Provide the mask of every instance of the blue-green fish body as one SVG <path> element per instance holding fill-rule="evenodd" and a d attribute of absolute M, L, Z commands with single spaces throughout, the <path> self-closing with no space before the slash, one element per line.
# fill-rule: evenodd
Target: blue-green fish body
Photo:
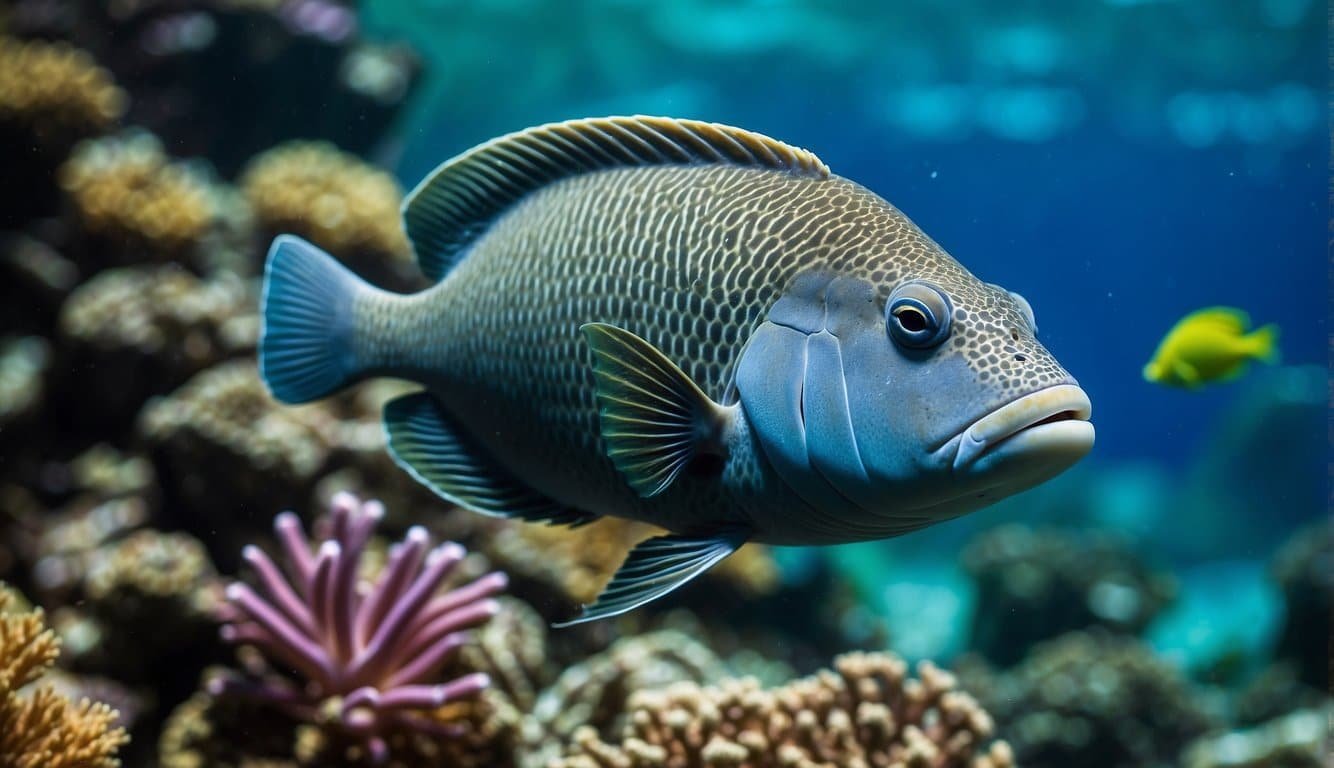
<path fill-rule="evenodd" d="M 274 241 L 266 277 L 261 369 L 276 397 L 289 403 L 317 399 L 366 376 L 389 375 L 420 382 L 425 390 L 388 404 L 385 415 L 389 449 L 400 464 L 443 497 L 481 513 L 573 524 L 608 514 L 651 522 L 674 533 L 640 545 L 583 620 L 619 613 L 669 591 L 749 541 L 789 544 L 837 543 L 890 537 L 973 510 L 1052 477 L 1082 457 L 1093 444 L 1088 399 L 1036 339 L 1031 310 L 1022 298 L 972 276 L 897 210 L 875 194 L 830 172 L 813 154 L 740 129 L 690 121 L 638 117 L 574 121 L 531 129 L 484 144 L 440 166 L 404 202 L 405 227 L 433 287 L 407 297 L 368 286 L 308 243 L 287 236 Z"/>

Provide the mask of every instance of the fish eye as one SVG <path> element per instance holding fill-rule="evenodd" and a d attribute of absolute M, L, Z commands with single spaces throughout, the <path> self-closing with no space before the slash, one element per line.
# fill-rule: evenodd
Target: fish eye
<path fill-rule="evenodd" d="M 910 282 L 899 286 L 889 298 L 886 311 L 886 323 L 890 337 L 900 346 L 916 349 L 924 349 L 936 346 L 943 342 L 949 335 L 952 307 L 947 295 L 935 286 L 922 282 Z"/>
<path fill-rule="evenodd" d="M 1030 303 L 1020 294 L 1010 290 L 1009 295 L 1018 306 L 1026 321 L 1031 332 L 1036 336 L 1037 330 L 1034 313 Z"/>

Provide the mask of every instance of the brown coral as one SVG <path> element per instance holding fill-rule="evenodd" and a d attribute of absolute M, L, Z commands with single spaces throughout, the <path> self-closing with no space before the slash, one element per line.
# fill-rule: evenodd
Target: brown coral
<path fill-rule="evenodd" d="M 256 301 L 249 286 L 231 275 L 203 281 L 176 265 L 130 267 L 105 270 L 75 290 L 60 311 L 61 367 L 79 371 L 96 370 L 99 384 L 89 388 L 82 376 L 61 377 L 52 396 L 62 404 L 59 416 L 80 432 L 97 431 L 99 435 L 124 430 L 148 397 L 169 392 L 203 369 L 253 348 L 257 333 Z"/>
<path fill-rule="evenodd" d="M 240 184 L 255 213 L 258 225 L 270 235 L 293 233 L 306 238 L 343 259 L 370 278 L 401 284 L 410 250 L 400 223 L 399 208 L 403 193 L 392 176 L 325 142 L 294 141 L 278 146 L 253 158 L 241 176 Z"/>
<path fill-rule="evenodd" d="M 15 124 L 42 144 L 57 144 L 100 133 L 116 122 L 125 111 L 127 99 L 106 70 L 96 65 L 88 54 L 66 44 L 16 40 L 0 36 L 0 122 Z"/>
<path fill-rule="evenodd" d="M 537 728 L 529 736 L 529 749 L 535 756 L 553 755 L 579 728 L 592 728 L 595 733 L 608 737 L 620 725 L 632 696 L 638 691 L 659 688 L 679 682 L 710 683 L 723 679 L 726 669 L 709 647 L 675 630 L 662 631 L 622 638 L 605 651 L 567 668 L 553 684 L 541 694 L 533 711 L 532 721 Z"/>
<path fill-rule="evenodd" d="M 1122 766 L 1164 766 L 1173 764 L 1184 745 L 1216 724 L 1204 696 L 1181 677 L 1180 673 L 1139 640 L 1096 629 L 1083 632 L 1073 632 L 1035 646 L 1021 664 L 997 675 L 961 662 L 960 675 L 999 722 L 1021 763 L 1039 765 Z"/>
<path fill-rule="evenodd" d="M 765 768 L 782 766 L 786 768 L 890 768 L 968 766 L 975 768 L 996 768 L 1014 764 L 1008 745 L 1002 740 L 986 745 L 992 731 L 991 719 L 968 694 L 955 690 L 955 678 L 926 661 L 918 667 L 919 679 L 909 678 L 906 663 L 891 654 L 850 653 L 836 658 L 834 668 L 776 689 L 761 689 L 753 679 L 732 679 L 712 688 L 684 682 L 661 690 L 642 692 L 631 698 L 629 719 L 620 744 L 603 743 L 591 728 L 578 731 L 571 756 L 552 764 L 564 768 Z"/>
<path fill-rule="evenodd" d="M 220 216 L 221 202 L 206 174 L 197 167 L 169 159 L 156 138 L 141 131 L 82 143 L 59 170 L 59 184 L 69 199 L 77 228 L 94 241 L 94 247 L 86 248 L 89 260 L 112 258 L 123 263 L 175 260 L 190 255 Z"/>
<path fill-rule="evenodd" d="M 9 607 L 14 601 L 13 595 L 0 584 L 0 765 L 4 768 L 113 768 L 119 765 L 115 753 L 128 739 L 124 730 L 110 727 L 118 714 L 111 707 L 85 699 L 73 704 L 48 686 L 39 687 L 29 695 L 20 695 L 19 689 L 38 680 L 53 664 L 58 654 L 59 644 L 52 631 L 46 628 L 42 611 L 11 612 Z"/>
<path fill-rule="evenodd" d="M 206 535 L 214 561 L 224 568 L 234 567 L 236 552 L 258 532 L 268 530 L 267 521 L 238 517 L 237 511 L 291 507 L 302 504 L 329 458 L 331 414 L 321 405 L 299 408 L 281 407 L 270 397 L 252 361 L 229 361 L 200 373 L 168 397 L 149 403 L 140 416 L 139 431 L 150 447 L 171 507 L 191 510 L 179 523 Z"/>

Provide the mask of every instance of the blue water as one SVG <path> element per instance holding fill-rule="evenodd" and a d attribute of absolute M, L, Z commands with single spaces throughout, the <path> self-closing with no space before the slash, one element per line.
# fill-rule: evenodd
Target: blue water
<path fill-rule="evenodd" d="M 1024 294 L 1034 306 L 1042 340 L 1090 392 L 1099 436 L 1094 461 L 1152 459 L 1179 470 L 1211 439 L 1210 425 L 1234 398 L 1236 384 L 1185 394 L 1144 383 L 1140 370 L 1171 323 L 1195 308 L 1222 303 L 1249 310 L 1255 322 L 1280 324 L 1284 362 L 1324 364 L 1327 332 L 1324 254 L 1329 156 L 1322 129 L 1325 62 L 1323 19 L 1313 4 L 1290 0 L 1230 4 L 1198 2 L 1045 4 L 1010 19 L 959 2 L 956 14 L 930 2 L 900 3 L 859 25 L 851 8 L 785 3 L 686 4 L 694 11 L 625 3 L 504 3 L 471 12 L 428 1 L 415 13 L 370 21 L 422 44 L 427 57 L 456 65 L 433 80 L 405 135 L 397 173 L 410 186 L 438 162 L 495 134 L 553 120 L 598 114 L 657 113 L 737 124 L 813 150 L 836 171 L 886 196 L 978 276 Z M 884 41 L 883 55 L 839 58 L 839 41 L 852 33 Z M 688 14 L 698 24 L 687 45 L 671 36 Z M 488 53 L 457 51 L 472 33 L 486 37 Z"/>

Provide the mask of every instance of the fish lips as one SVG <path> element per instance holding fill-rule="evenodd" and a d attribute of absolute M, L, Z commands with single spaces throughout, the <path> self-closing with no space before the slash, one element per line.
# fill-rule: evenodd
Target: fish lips
<path fill-rule="evenodd" d="M 1008 403 L 974 422 L 945 445 L 953 444 L 955 449 L 952 466 L 956 474 L 991 474 L 994 470 L 1051 477 L 1065 470 L 1089 453 L 1094 443 L 1095 429 L 1088 420 L 1091 414 L 1091 403 L 1082 389 L 1074 384 L 1062 384 L 1038 390 Z"/>

